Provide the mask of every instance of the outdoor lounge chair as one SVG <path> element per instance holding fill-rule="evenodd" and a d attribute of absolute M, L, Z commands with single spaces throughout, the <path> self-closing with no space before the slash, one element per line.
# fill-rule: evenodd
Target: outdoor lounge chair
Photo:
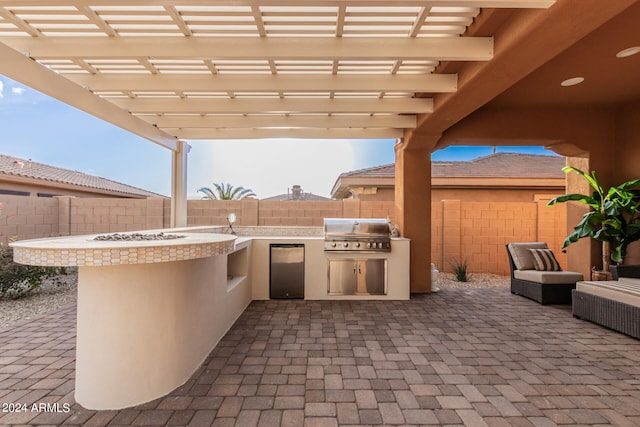
<path fill-rule="evenodd" d="M 511 272 L 511 292 L 534 300 L 542 304 L 572 304 L 571 292 L 576 286 L 576 282 L 583 280 L 583 275 L 575 272 L 561 271 L 553 254 L 545 242 L 527 242 L 525 243 L 511 243 L 506 246 Z M 540 250 L 548 258 L 541 265 L 540 260 L 535 258 L 533 250 Z"/>
<path fill-rule="evenodd" d="M 611 265 L 611 271 L 613 280 L 618 280 L 622 277 L 633 278 L 640 278 L 640 265 L 626 265 Z"/>
<path fill-rule="evenodd" d="M 618 266 L 612 266 L 611 270 L 614 281 L 579 282 L 572 294 L 572 313 L 574 317 L 589 321 L 636 338 L 640 338 L 640 265 L 622 265 Z"/>

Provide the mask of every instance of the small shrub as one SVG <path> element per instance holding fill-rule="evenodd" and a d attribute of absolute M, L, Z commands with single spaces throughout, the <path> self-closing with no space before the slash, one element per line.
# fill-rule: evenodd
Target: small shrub
<path fill-rule="evenodd" d="M 17 299 L 25 296 L 39 288 L 43 280 L 50 277 L 55 276 L 60 273 L 61 269 L 54 267 L 31 266 L 19 264 L 13 261 L 13 248 L 6 246 L 0 246 L 0 298 L 8 298 Z"/>
<path fill-rule="evenodd" d="M 469 282 L 472 276 L 466 271 L 468 266 L 466 260 L 462 261 L 458 260 L 453 261 L 455 262 L 450 263 L 452 268 L 455 275 L 456 280 L 460 282 Z"/>

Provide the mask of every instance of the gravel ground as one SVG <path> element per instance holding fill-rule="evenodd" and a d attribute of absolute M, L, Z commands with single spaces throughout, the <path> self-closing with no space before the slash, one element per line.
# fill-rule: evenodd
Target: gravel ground
<path fill-rule="evenodd" d="M 38 315 L 46 313 L 76 302 L 77 300 L 77 271 L 72 268 L 67 268 L 68 275 L 60 275 L 55 278 L 46 279 L 38 290 L 26 297 L 17 300 L 9 299 L 0 299 L 0 329 L 7 327 L 21 320 L 25 320 Z"/>
<path fill-rule="evenodd" d="M 460 282 L 455 279 L 455 275 L 452 273 L 446 273 L 440 272 L 438 277 L 437 286 L 442 289 L 453 288 L 510 288 L 510 277 L 497 275 L 488 273 L 469 273 L 469 282 Z"/>
<path fill-rule="evenodd" d="M 18 300 L 0 299 L 0 329 L 14 324 L 19 321 L 52 311 L 77 301 L 77 272 L 73 269 L 67 269 L 69 274 L 58 276 L 58 280 L 47 279 L 38 291 L 27 297 Z M 477 288 L 488 287 L 492 288 L 501 287 L 508 288 L 510 281 L 508 277 L 484 273 L 471 274 L 470 281 L 466 282 L 458 282 L 453 273 L 440 273 L 437 284 L 440 289 L 455 288 Z"/>

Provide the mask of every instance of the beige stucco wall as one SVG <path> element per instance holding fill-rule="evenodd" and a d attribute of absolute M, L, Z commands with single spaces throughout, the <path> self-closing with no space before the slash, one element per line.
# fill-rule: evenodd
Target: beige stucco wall
<path fill-rule="evenodd" d="M 356 198 L 365 201 L 394 201 L 394 188 L 377 188 L 374 193 L 373 189 L 368 189 L 364 192 L 359 193 L 351 198 Z"/>
<path fill-rule="evenodd" d="M 640 101 L 627 106 L 619 111 L 616 118 L 618 143 L 619 148 L 615 151 L 617 168 L 616 183 L 621 183 L 630 180 L 640 178 L 640 144 Z M 640 242 L 635 242 L 629 246 L 627 256 L 625 260 L 625 264 L 640 264 Z"/>
<path fill-rule="evenodd" d="M 436 188 L 432 190 L 432 202 L 436 202 L 442 200 L 459 200 L 481 202 L 532 202 L 541 191 L 540 189 L 506 189 L 502 188 L 474 189 L 458 189 L 460 188 L 444 189 Z M 562 190 L 550 191 L 544 190 L 545 194 L 561 195 L 565 192 Z"/>
<path fill-rule="evenodd" d="M 121 193 L 105 191 L 101 190 L 67 184 L 52 181 L 49 183 L 45 180 L 3 174 L 0 177 L 0 189 L 5 190 L 25 192 L 29 194 L 26 196 L 38 197 L 38 193 L 43 193 L 47 195 L 46 197 L 55 196 L 92 197 L 101 197 L 108 198 L 113 197 L 118 198 L 123 197 Z"/>
<path fill-rule="evenodd" d="M 82 406 L 93 409 L 118 409 L 144 403 L 165 395 L 187 381 L 240 315 L 251 301 L 251 287 L 247 279 L 234 283 L 227 281 L 227 254 L 184 261 L 102 267 L 79 267 L 77 350 L 75 398 Z M 246 243 L 243 250 L 249 250 Z"/>
<path fill-rule="evenodd" d="M 559 195 L 564 194 L 564 189 L 556 188 L 550 188 L 546 189 L 542 188 L 432 188 L 431 193 L 431 199 L 433 203 L 442 200 L 457 200 L 495 202 L 529 202 L 533 200 L 537 194 L 543 191 L 547 194 L 552 194 Z M 359 194 L 357 199 L 361 201 L 374 201 L 381 202 L 394 200 L 394 189 L 383 189 L 374 194 Z"/>

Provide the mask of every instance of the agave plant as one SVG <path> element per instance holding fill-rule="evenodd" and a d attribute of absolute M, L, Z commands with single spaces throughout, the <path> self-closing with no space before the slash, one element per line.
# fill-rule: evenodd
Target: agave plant
<path fill-rule="evenodd" d="M 220 183 L 213 183 L 215 191 L 209 187 L 202 187 L 197 191 L 204 193 L 203 200 L 238 200 L 250 197 L 254 197 L 256 196 L 252 190 L 239 186 L 240 187 L 235 187 L 230 184 Z"/>
<path fill-rule="evenodd" d="M 563 172 L 568 173 L 574 171 L 584 178 L 594 190 L 592 195 L 574 194 L 568 194 L 554 198 L 549 202 L 548 206 L 563 202 L 574 201 L 588 205 L 592 210 L 585 214 L 580 222 L 563 243 L 563 249 L 582 238 L 590 237 L 603 242 L 603 253 L 604 269 L 608 272 L 608 258 L 617 263 L 622 263 L 627 251 L 628 245 L 640 239 L 640 179 L 631 180 L 617 186 L 611 187 L 605 192 L 598 180 L 594 170 L 589 174 L 577 168 L 568 166 L 563 168 Z M 606 251 L 606 244 L 610 245 L 610 249 Z"/>
<path fill-rule="evenodd" d="M 467 268 L 468 270 L 468 264 L 466 260 L 457 260 L 457 259 L 449 263 L 453 270 L 455 277 L 458 282 L 470 282 L 472 275 L 468 273 Z"/>

